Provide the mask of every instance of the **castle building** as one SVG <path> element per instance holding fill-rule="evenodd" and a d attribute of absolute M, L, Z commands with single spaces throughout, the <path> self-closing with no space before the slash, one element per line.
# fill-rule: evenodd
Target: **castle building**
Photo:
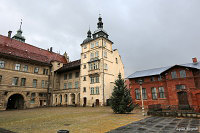
<path fill-rule="evenodd" d="M 131 91 L 133 102 L 139 104 L 141 107 L 142 103 L 141 98 L 141 93 L 139 81 L 140 79 L 142 82 L 142 95 L 144 103 L 144 108 L 148 108 L 149 105 L 158 104 L 162 105 L 164 108 L 168 107 L 172 107 L 178 109 L 192 109 L 198 112 L 200 112 L 200 62 L 198 62 L 196 58 L 193 58 L 193 63 L 189 63 L 185 64 L 169 66 L 169 67 L 156 68 L 147 70 L 139 71 L 136 72 L 128 76 L 129 83 L 129 87 Z"/>
<path fill-rule="evenodd" d="M 66 106 L 70 105 L 77 106 L 100 106 L 107 105 L 113 89 L 115 80 L 120 72 L 123 78 L 124 76 L 124 67 L 120 56 L 117 50 L 112 49 L 113 42 L 108 39 L 108 35 L 103 28 L 102 18 L 99 16 L 98 29 L 92 34 L 90 29 L 86 38 L 81 45 L 81 58 L 82 59 L 70 62 L 66 52 L 62 55 L 53 52 L 52 47 L 47 50 L 42 49 L 29 44 L 25 43 L 25 38 L 22 34 L 21 26 L 15 35 L 11 37 L 12 32 L 10 30 L 7 37 L 0 35 L 0 110 L 11 109 L 18 109 L 31 108 L 43 106 Z"/>
<path fill-rule="evenodd" d="M 8 32 L 8 37 L 0 35 L 0 110 L 11 109 L 18 109 L 31 108 L 43 106 L 51 105 L 52 101 L 52 93 L 55 85 L 54 82 L 54 71 L 58 69 L 68 62 L 67 56 L 61 55 L 53 52 L 51 47 L 50 51 L 39 48 L 26 43 L 25 44 L 25 39 L 22 35 L 21 25 L 20 28 L 17 32 L 18 33 L 11 38 L 11 31 Z"/>
<path fill-rule="evenodd" d="M 103 29 L 103 25 L 102 18 L 99 16 L 97 25 L 97 29 L 95 30 L 93 34 L 92 34 L 90 30 L 87 33 L 87 37 L 83 42 L 81 45 L 81 51 L 82 49 L 81 55 L 80 76 L 80 104 L 83 106 L 100 106 L 107 105 L 109 104 L 109 100 L 114 87 L 114 83 L 117 78 L 118 74 L 121 73 L 123 78 L 124 76 L 124 67 L 121 58 L 117 49 L 113 50 L 112 48 L 113 42 L 107 37 L 109 36 L 107 32 Z"/>

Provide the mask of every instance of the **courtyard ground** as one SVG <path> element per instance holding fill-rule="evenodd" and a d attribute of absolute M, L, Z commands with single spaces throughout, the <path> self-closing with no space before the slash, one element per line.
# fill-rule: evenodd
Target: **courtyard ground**
<path fill-rule="evenodd" d="M 68 130 L 72 133 L 101 133 L 106 132 L 139 120 L 145 118 L 141 113 L 140 109 L 136 109 L 130 114 L 114 114 L 110 108 L 111 107 L 55 107 L 50 107 L 46 108 L 41 108 L 21 110 L 16 110 L 4 111 L 0 112 L 0 132 L 4 130 L 8 130 L 13 132 L 26 133 L 55 133 L 59 130 L 63 129 Z"/>
<path fill-rule="evenodd" d="M 123 126 L 109 132 L 107 133 L 200 133 L 200 119 L 192 118 L 184 118 L 166 117 L 161 117 L 153 116 L 155 117 L 150 117 L 143 119 L 139 121 L 134 122 L 125 126 Z"/>

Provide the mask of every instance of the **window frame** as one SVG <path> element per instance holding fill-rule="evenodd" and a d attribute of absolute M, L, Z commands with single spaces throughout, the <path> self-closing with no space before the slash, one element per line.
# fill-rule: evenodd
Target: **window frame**
<path fill-rule="evenodd" d="M 172 71 L 171 74 L 171 78 L 173 79 L 177 79 L 177 75 L 176 71 Z"/>
<path fill-rule="evenodd" d="M 35 88 L 37 88 L 37 79 L 33 79 L 32 87 Z"/>
<path fill-rule="evenodd" d="M 39 72 L 39 67 L 35 67 L 34 69 L 34 73 L 38 74 Z"/>
<path fill-rule="evenodd" d="M 158 98 L 157 93 L 157 89 L 154 87 L 152 87 L 151 90 L 152 98 L 153 100 L 157 100 Z"/>
<path fill-rule="evenodd" d="M 1 60 L 0 61 L 0 68 L 5 68 L 5 61 Z"/>
<path fill-rule="evenodd" d="M 164 87 L 160 86 L 162 87 L 159 87 L 159 98 L 167 98 L 165 96 L 165 92 Z M 161 92 L 161 90 L 162 90 L 162 91 Z"/>
<path fill-rule="evenodd" d="M 180 72 L 180 78 L 186 78 L 187 77 L 186 72 L 185 70 L 180 70 L 179 74 Z"/>
<path fill-rule="evenodd" d="M 21 78 L 21 86 L 24 86 L 25 88 L 26 84 L 26 78 Z"/>
<path fill-rule="evenodd" d="M 141 98 L 140 90 L 137 88 L 135 90 L 135 96 L 136 100 L 140 100 Z"/>
<path fill-rule="evenodd" d="M 12 81 L 12 85 L 15 86 L 19 85 L 18 84 L 19 77 L 13 77 Z"/>
<path fill-rule="evenodd" d="M 13 70 L 20 71 L 21 64 L 15 64 L 15 69 Z"/>

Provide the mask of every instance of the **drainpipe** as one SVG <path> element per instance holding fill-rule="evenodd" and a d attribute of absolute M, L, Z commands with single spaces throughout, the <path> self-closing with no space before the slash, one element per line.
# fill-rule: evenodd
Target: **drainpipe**
<path fill-rule="evenodd" d="M 102 57 L 103 69 L 103 107 L 105 105 L 104 92 L 104 61 L 103 48 L 103 38 L 102 41 Z"/>

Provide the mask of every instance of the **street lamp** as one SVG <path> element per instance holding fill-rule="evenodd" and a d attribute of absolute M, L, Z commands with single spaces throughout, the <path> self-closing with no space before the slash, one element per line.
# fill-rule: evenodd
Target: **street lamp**
<path fill-rule="evenodd" d="M 142 91 L 142 86 L 143 80 L 140 79 L 139 81 L 140 87 L 141 96 L 142 104 L 142 112 L 143 116 L 145 116 L 144 105 Z"/>

